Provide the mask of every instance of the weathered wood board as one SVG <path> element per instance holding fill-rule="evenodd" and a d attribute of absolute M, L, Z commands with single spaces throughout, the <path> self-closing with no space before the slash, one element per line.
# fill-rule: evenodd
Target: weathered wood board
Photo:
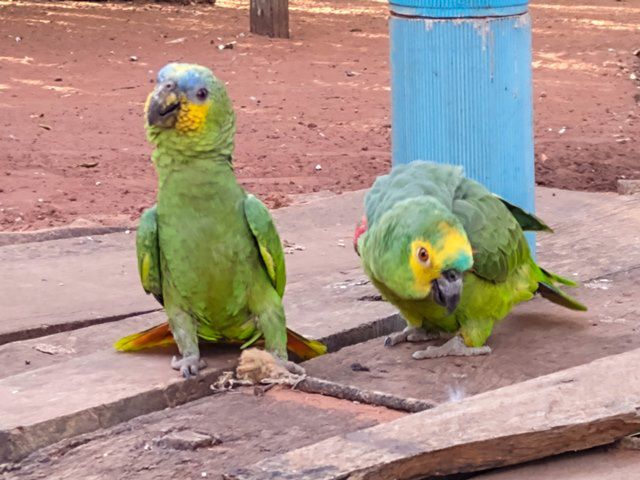
<path fill-rule="evenodd" d="M 565 452 L 581 450 L 608 443 L 640 429 L 640 349 L 604 358 L 590 363 L 475 396 L 456 403 L 450 403 L 382 425 L 334 437 L 307 447 L 291 451 L 229 474 L 227 480 L 303 479 L 308 480 L 359 480 L 410 479 L 475 471 L 520 463 Z"/>

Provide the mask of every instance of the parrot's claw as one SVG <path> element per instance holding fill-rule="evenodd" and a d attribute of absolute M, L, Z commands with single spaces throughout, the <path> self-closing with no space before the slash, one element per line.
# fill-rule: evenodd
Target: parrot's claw
<path fill-rule="evenodd" d="M 277 363 L 287 370 L 290 373 L 294 375 L 306 375 L 305 369 L 299 365 L 291 361 L 282 359 L 276 356 Z"/>
<path fill-rule="evenodd" d="M 400 332 L 395 332 L 386 337 L 384 344 L 387 348 L 388 347 L 405 342 L 422 342 L 440 338 L 440 334 L 437 332 L 428 332 L 422 328 L 411 327 L 407 327 Z"/>
<path fill-rule="evenodd" d="M 460 336 L 455 336 L 440 347 L 430 346 L 423 350 L 417 351 L 412 354 L 413 359 L 419 359 L 438 358 L 448 356 L 471 356 L 486 355 L 491 353 L 491 349 L 489 346 L 477 347 L 467 347 Z"/>
<path fill-rule="evenodd" d="M 171 361 L 171 367 L 175 370 L 180 371 L 181 375 L 186 379 L 197 376 L 200 370 L 206 368 L 206 362 L 197 355 L 188 355 L 179 360 L 175 355 Z"/>
<path fill-rule="evenodd" d="M 408 336 L 406 329 L 400 332 L 395 332 L 389 335 L 385 338 L 384 345 L 386 347 L 390 347 L 399 343 L 406 342 Z"/>

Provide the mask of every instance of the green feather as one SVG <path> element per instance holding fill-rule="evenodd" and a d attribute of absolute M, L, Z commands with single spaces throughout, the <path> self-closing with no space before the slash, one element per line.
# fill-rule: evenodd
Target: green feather
<path fill-rule="evenodd" d="M 162 281 L 159 257 L 156 207 L 154 206 L 144 211 L 140 219 L 136 236 L 136 250 L 138 262 L 138 269 L 142 286 L 146 293 L 153 294 L 162 304 Z"/>
<path fill-rule="evenodd" d="M 261 256 L 270 278 L 273 285 L 281 298 L 284 294 L 286 281 L 286 274 L 284 258 L 284 253 L 281 241 L 274 224 L 271 216 L 267 208 L 262 202 L 252 195 L 247 195 L 244 204 L 244 211 L 247 221 L 259 247 Z"/>
<path fill-rule="evenodd" d="M 143 213 L 137 238 L 138 263 L 144 290 L 162 298 L 171 330 L 182 355 L 198 354 L 198 337 L 210 341 L 226 341 L 248 345 L 263 337 L 266 349 L 283 358 L 287 358 L 287 333 L 282 298 L 286 284 L 284 256 L 279 237 L 267 208 L 256 198 L 247 194 L 237 181 L 231 163 L 235 130 L 235 115 L 224 85 L 207 68 L 185 64 L 169 64 L 159 72 L 158 85 L 149 98 L 147 117 L 147 137 L 154 145 L 153 159 L 158 175 L 157 205 Z M 319 346 L 300 337 L 295 344 L 305 359 L 319 354 Z"/>
<path fill-rule="evenodd" d="M 537 291 L 548 299 L 566 307 L 581 310 L 587 308 L 555 287 L 554 283 L 574 285 L 571 281 L 541 269 L 532 259 L 523 229 L 538 231 L 552 231 L 543 221 L 493 194 L 477 182 L 464 177 L 461 167 L 418 161 L 394 167 L 390 174 L 379 177 L 365 198 L 365 211 L 368 229 L 359 239 L 359 249 L 365 271 L 386 299 L 398 307 L 409 325 L 460 333 L 468 346 L 482 346 L 491 333 L 495 323 L 503 319 L 517 303 L 531 299 Z M 437 240 L 432 226 L 440 220 L 444 220 L 466 235 L 473 251 L 473 266 L 465 272 L 460 302 L 452 314 L 436 303 L 431 296 L 416 298 L 413 292 L 416 275 L 410 267 L 410 243 L 416 239 Z M 456 268 L 461 264 L 454 259 L 442 266 L 442 270 Z"/>

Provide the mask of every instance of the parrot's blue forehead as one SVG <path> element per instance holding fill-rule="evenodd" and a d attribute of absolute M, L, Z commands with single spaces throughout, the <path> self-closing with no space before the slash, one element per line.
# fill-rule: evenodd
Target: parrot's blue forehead
<path fill-rule="evenodd" d="M 196 90 L 200 88 L 210 86 L 215 80 L 215 78 L 210 70 L 204 67 L 195 64 L 175 63 L 170 63 L 163 67 L 157 74 L 157 83 L 160 84 L 169 81 L 175 81 L 179 89 L 186 92 Z"/>

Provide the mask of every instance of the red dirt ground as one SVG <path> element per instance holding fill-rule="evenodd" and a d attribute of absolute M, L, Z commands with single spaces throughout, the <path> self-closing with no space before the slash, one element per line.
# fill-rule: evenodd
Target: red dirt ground
<path fill-rule="evenodd" d="M 248 34 L 248 1 L 220 0 L 216 6 L 182 6 L 130 3 L 33 2 L 0 0 L 0 105 L 2 109 L 0 140 L 0 230 L 21 231 L 70 224 L 130 225 L 155 196 L 155 178 L 142 128 L 142 106 L 158 67 L 174 59 L 210 65 L 227 83 L 239 116 L 235 168 L 244 185 L 275 207 L 285 205 L 293 194 L 322 190 L 340 191 L 366 187 L 390 166 L 387 7 L 383 0 L 295 0 L 291 2 L 291 40 L 274 40 Z M 632 53 L 640 47 L 640 5 L 629 0 L 558 0 L 533 4 L 537 179 L 540 185 L 589 190 L 614 190 L 617 177 L 640 178 L 637 144 L 639 136 L 640 60 Z M 217 49 L 220 44 L 236 41 L 233 49 Z"/>

